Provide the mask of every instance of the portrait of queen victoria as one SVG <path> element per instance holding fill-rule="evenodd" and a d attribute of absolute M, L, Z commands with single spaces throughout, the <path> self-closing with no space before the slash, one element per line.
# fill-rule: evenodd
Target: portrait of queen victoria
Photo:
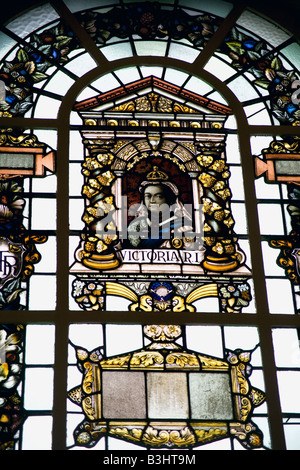
<path fill-rule="evenodd" d="M 193 249 L 195 241 L 195 236 L 193 229 L 192 217 L 189 208 L 180 201 L 179 196 L 179 190 L 175 183 L 169 180 L 168 175 L 157 166 L 153 166 L 153 169 L 147 174 L 145 179 L 139 184 L 139 192 L 141 199 L 140 203 L 132 205 L 129 209 L 129 215 L 134 216 L 128 227 L 128 238 L 129 246 L 133 248 L 144 249 L 171 248 L 176 249 L 180 248 Z"/>

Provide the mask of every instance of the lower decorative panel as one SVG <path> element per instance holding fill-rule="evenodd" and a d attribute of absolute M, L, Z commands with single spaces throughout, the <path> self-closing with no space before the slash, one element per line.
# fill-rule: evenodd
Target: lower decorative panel
<path fill-rule="evenodd" d="M 70 390 L 68 396 L 71 401 L 82 408 L 85 418 L 74 431 L 74 438 L 77 446 L 93 447 L 102 437 L 107 435 L 128 441 L 147 448 L 190 448 L 228 437 L 235 437 L 246 448 L 250 449 L 263 447 L 263 434 L 252 421 L 253 410 L 265 401 L 264 392 L 252 386 L 249 380 L 252 370 L 250 362 L 252 351 L 228 351 L 225 359 L 203 355 L 198 352 L 184 349 L 178 341 L 181 336 L 181 328 L 177 325 L 149 325 L 144 327 L 144 334 L 151 342 L 144 348 L 113 357 L 104 357 L 100 348 L 89 352 L 83 348 L 75 347 L 78 367 L 83 376 L 81 385 Z"/>

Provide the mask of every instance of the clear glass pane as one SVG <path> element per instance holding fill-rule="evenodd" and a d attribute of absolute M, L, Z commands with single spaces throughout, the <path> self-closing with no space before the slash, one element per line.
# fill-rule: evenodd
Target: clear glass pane
<path fill-rule="evenodd" d="M 300 448 L 299 441 L 300 443 L 300 424 L 295 424 L 292 422 L 285 425 L 284 424 L 284 429 L 285 437 L 287 445 L 287 450 L 299 450 Z"/>
<path fill-rule="evenodd" d="M 87 53 L 78 56 L 71 60 L 66 64 L 66 68 L 75 74 L 79 77 L 96 67 L 97 64 L 95 62 L 91 56 Z"/>
<path fill-rule="evenodd" d="M 165 56 L 167 46 L 167 42 L 163 41 L 135 41 L 134 44 L 136 52 L 138 56 Z"/>
<path fill-rule="evenodd" d="M 23 431 L 23 435 L 22 450 L 51 450 L 52 446 L 52 417 L 48 416 L 29 416 L 24 425 Z"/>
<path fill-rule="evenodd" d="M 198 8 L 200 7 L 202 11 L 212 13 L 222 17 L 228 16 L 227 15 L 232 8 L 232 4 L 228 2 L 224 2 L 223 0 L 217 0 L 213 2 L 207 1 L 201 1 L 201 5 L 197 0 L 179 0 L 179 5 L 188 8 Z"/>
<path fill-rule="evenodd" d="M 239 77 L 234 79 L 228 83 L 228 86 L 231 90 L 241 102 L 252 99 L 258 98 L 259 96 L 255 89 L 254 88 L 244 77 Z"/>
<path fill-rule="evenodd" d="M 133 53 L 132 54 L 132 49 L 130 44 L 126 42 L 127 43 L 120 43 L 112 45 L 105 46 L 101 48 L 101 51 L 106 58 L 110 61 L 112 61 L 126 57 L 132 57 Z"/>
<path fill-rule="evenodd" d="M 290 38 L 291 35 L 279 27 L 264 19 L 252 12 L 248 10 L 241 15 L 237 21 L 237 24 L 246 28 L 248 31 L 255 32 L 255 34 L 262 37 L 267 41 L 274 47 L 278 46 L 286 40 Z"/>
<path fill-rule="evenodd" d="M 235 70 L 231 66 L 227 64 L 223 61 L 218 58 L 213 56 L 214 57 L 211 57 L 207 63 L 203 68 L 212 74 L 217 76 L 220 80 L 224 81 L 229 78 L 235 74 Z"/>
<path fill-rule="evenodd" d="M 281 407 L 283 413 L 299 413 L 300 411 L 299 397 L 300 379 L 300 371 L 278 371 L 277 373 L 279 390 L 280 396 Z"/>
<path fill-rule="evenodd" d="M 53 405 L 53 368 L 42 368 L 38 367 L 36 368 L 26 368 L 25 377 L 25 382 L 24 405 L 25 409 L 30 410 L 51 410 Z"/>
<path fill-rule="evenodd" d="M 54 364 L 54 339 L 55 329 L 54 325 L 28 325 L 26 328 L 26 354 L 25 358 L 26 364 Z"/>
<path fill-rule="evenodd" d="M 193 63 L 198 56 L 200 52 L 190 47 L 185 46 L 185 45 L 173 42 L 171 42 L 168 54 L 168 57 L 182 60 L 189 63 Z"/>
<path fill-rule="evenodd" d="M 56 12 L 48 2 L 40 6 L 33 8 L 19 16 L 15 19 L 11 21 L 7 24 L 7 28 L 16 34 L 23 38 L 34 31 L 39 28 L 43 25 L 48 23 L 58 18 L 58 14 Z"/>
<path fill-rule="evenodd" d="M 259 221 L 261 234 L 266 235 L 264 234 L 280 235 L 284 233 L 284 227 L 282 217 L 282 210 L 279 204 L 259 204 L 258 207 Z"/>
<path fill-rule="evenodd" d="M 289 281 L 285 279 L 267 279 L 266 283 L 268 295 L 269 307 L 270 313 L 283 314 L 294 314 L 294 306 L 292 293 L 291 286 Z"/>
<path fill-rule="evenodd" d="M 272 332 L 276 365 L 279 367 L 299 367 L 300 362 L 299 336 L 296 329 L 281 328 L 283 329 L 274 329 Z"/>

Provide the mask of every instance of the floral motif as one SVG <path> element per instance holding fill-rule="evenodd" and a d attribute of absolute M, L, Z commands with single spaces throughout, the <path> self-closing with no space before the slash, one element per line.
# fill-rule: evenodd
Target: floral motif
<path fill-rule="evenodd" d="M 241 311 L 242 308 L 248 306 L 251 299 L 252 298 L 250 290 L 250 286 L 246 283 L 240 284 L 229 284 L 220 288 L 219 291 L 220 291 L 221 301 L 223 311 L 230 313 L 237 312 Z"/>
<path fill-rule="evenodd" d="M 0 329 L 0 417 L 0 450 L 13 449 L 15 440 L 14 436 L 16 432 L 23 423 L 26 417 L 26 413 L 22 407 L 22 402 L 17 390 L 17 388 L 20 383 L 22 375 L 22 366 L 20 362 L 20 355 L 22 351 L 22 344 L 24 328 L 20 325 L 16 326 L 6 324 L 5 328 Z"/>
<path fill-rule="evenodd" d="M 92 282 L 88 281 L 86 282 L 76 279 L 73 283 L 73 288 L 72 295 L 75 300 L 82 309 L 87 310 L 102 310 L 104 306 L 104 286 L 96 281 Z"/>
<path fill-rule="evenodd" d="M 125 14 L 122 8 L 116 7 L 111 10 L 106 14 L 103 14 L 91 11 L 79 15 L 81 23 L 97 43 L 103 44 L 113 37 L 126 38 L 131 34 L 135 34 L 145 39 L 165 38 L 169 36 L 178 40 L 185 38 L 189 39 L 196 47 L 200 47 L 204 45 L 214 33 L 217 28 L 219 21 L 212 16 L 203 14 L 192 17 L 180 8 L 173 11 L 165 10 L 157 3 L 146 2 L 142 5 L 128 5 Z"/>
<path fill-rule="evenodd" d="M 5 83 L 6 91 L 6 99 L 0 103 L 0 110 L 10 116 L 14 116 L 23 115 L 32 105 L 32 89 L 34 85 L 48 78 L 46 72 L 53 63 L 63 63 L 68 60 L 66 56 L 72 47 L 71 42 L 73 41 L 72 32 L 63 30 L 62 24 L 50 30 L 46 30 L 39 34 L 32 34 L 30 41 L 26 46 L 19 48 L 14 59 L 11 62 L 5 61 L 0 70 L 0 79 Z"/>
<path fill-rule="evenodd" d="M 298 105 L 292 103 L 292 95 L 294 91 L 292 88 L 292 82 L 300 77 L 295 70 L 287 70 L 284 66 L 283 62 L 279 54 L 273 53 L 264 40 L 255 38 L 249 35 L 244 34 L 236 28 L 233 28 L 221 47 L 221 51 L 228 55 L 232 60 L 231 65 L 239 71 L 249 71 L 254 77 L 253 85 L 268 90 L 271 100 L 271 109 L 274 116 L 278 119 L 281 124 L 293 123 L 300 118 L 300 110 Z"/>
<path fill-rule="evenodd" d="M 23 218 L 22 213 L 24 208 L 25 202 L 22 196 L 23 189 L 17 180 L 13 179 L 15 180 L 0 181 L 0 234 L 9 233 L 18 227 L 19 227 Z"/>
<path fill-rule="evenodd" d="M 194 47 L 203 48 L 221 24 L 223 19 L 203 13 L 196 15 L 191 15 L 179 8 L 173 11 L 164 9 L 159 3 L 146 2 L 142 4 L 127 5 L 125 13 L 123 7 L 115 7 L 105 13 L 91 10 L 87 12 L 80 12 L 75 15 L 82 26 L 98 45 L 106 44 L 113 36 L 123 40 L 133 34 L 148 40 L 170 38 L 177 40 L 185 39 L 191 43 Z M 14 116 L 23 115 L 33 104 L 33 93 L 32 88 L 35 84 L 48 79 L 47 71 L 52 64 L 63 65 L 69 61 L 68 55 L 81 45 L 72 32 L 62 21 L 58 24 L 39 33 L 33 33 L 27 45 L 18 49 L 15 58 L 10 62 L 5 60 L 0 71 L 0 79 L 4 81 L 7 93 L 6 101 L 0 103 L 0 114 L 8 116 Z M 291 86 L 293 80 L 299 78 L 295 70 L 287 70 L 278 54 L 274 54 L 266 42 L 251 35 L 240 31 L 238 27 L 233 27 L 217 51 L 224 54 L 232 60 L 231 65 L 239 71 L 248 71 L 254 76 L 253 85 L 268 90 L 270 94 L 273 114 L 282 123 L 291 123 L 299 119 L 300 113 L 299 106 L 291 102 L 291 96 L 293 92 Z"/>
<path fill-rule="evenodd" d="M 181 333 L 181 327 L 178 325 L 148 325 L 144 327 L 144 334 L 153 341 L 162 342 L 171 342 L 175 340 L 180 337 Z"/>
<path fill-rule="evenodd" d="M 194 435 L 189 427 L 185 427 L 179 430 L 159 429 L 153 428 L 152 426 L 148 426 L 143 436 L 143 441 L 148 445 L 155 447 L 159 447 L 163 446 L 170 447 L 185 447 L 194 445 L 196 440 Z"/>

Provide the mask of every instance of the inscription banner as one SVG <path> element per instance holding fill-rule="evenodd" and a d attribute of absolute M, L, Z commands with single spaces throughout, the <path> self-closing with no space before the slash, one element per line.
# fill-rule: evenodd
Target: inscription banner
<path fill-rule="evenodd" d="M 162 250 L 158 249 L 152 250 L 139 250 L 123 249 L 125 250 L 120 250 L 119 254 L 124 264 L 125 263 L 154 263 L 189 264 L 199 264 L 202 260 L 204 256 L 204 250 L 186 251 L 188 250 L 176 250 L 168 249 Z"/>

